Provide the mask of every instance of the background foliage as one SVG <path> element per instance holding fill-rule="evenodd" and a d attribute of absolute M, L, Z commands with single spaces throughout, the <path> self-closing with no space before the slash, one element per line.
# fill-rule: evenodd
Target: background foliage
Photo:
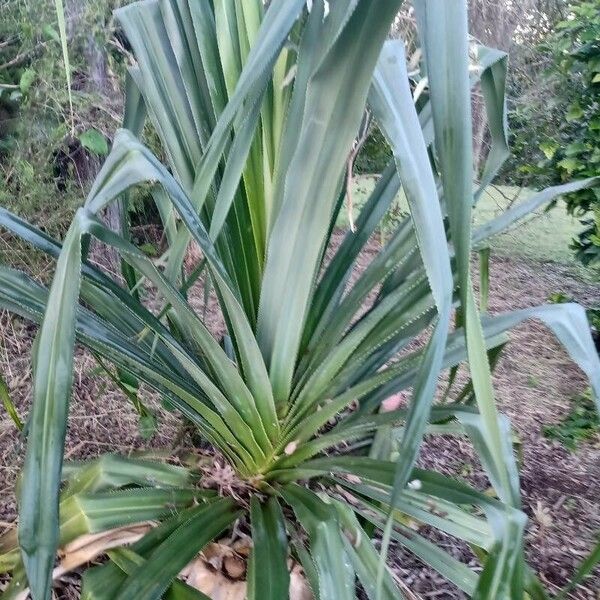
<path fill-rule="evenodd" d="M 548 32 L 543 31 L 531 40 L 535 43 L 521 54 L 522 65 L 512 83 L 514 102 L 510 117 L 513 157 L 504 173 L 505 180 L 521 185 L 549 185 L 600 174 L 600 7 L 595 0 L 570 3 L 552 15 L 557 20 Z M 600 261 L 600 191 L 597 187 L 565 196 L 568 209 L 573 215 L 581 218 L 584 229 L 571 245 L 578 259 L 587 265 Z M 536 69 L 541 75 L 535 77 Z"/>
<path fill-rule="evenodd" d="M 0 26 L 0 204 L 31 220 L 50 234 L 62 237 L 75 210 L 79 206 L 109 147 L 111 133 L 121 120 L 123 97 L 121 82 L 123 78 L 126 49 L 121 46 L 119 34 L 115 28 L 112 12 L 122 1 L 116 0 L 65 2 L 66 24 L 71 71 L 73 110 L 71 114 L 54 3 L 25 0 L 2 0 Z M 14 264 L 25 265 L 37 273 L 45 269 L 46 263 L 39 258 L 30 256 L 14 238 L 3 236 L 0 246 L 0 257 L 10 260 Z"/>
<path fill-rule="evenodd" d="M 53 3 L 22 0 L 1 0 L 0 37 L 0 203 L 44 226 L 49 233 L 60 235 L 88 187 L 110 145 L 111 132 L 121 121 L 124 65 L 130 52 L 125 38 L 111 14 L 124 0 L 66 1 L 65 5 L 72 69 L 74 112 L 69 114 L 68 96 Z M 508 93 L 512 156 L 501 173 L 501 182 L 537 188 L 596 174 L 600 165 L 599 134 L 599 65 L 600 9 L 594 0 L 528 0 L 519 4 L 500 0 L 473 0 L 470 4 L 470 31 L 481 42 L 510 52 Z M 598 261 L 599 252 L 598 188 L 566 196 L 568 209 L 585 223 L 584 231 L 573 243 L 573 249 L 584 265 Z M 355 173 L 381 173 L 392 153 L 374 122 L 355 162 Z M 473 110 L 476 164 L 481 165 L 489 146 L 480 100 L 475 95 Z M 408 41 L 409 54 L 417 48 L 414 15 L 407 3 L 394 25 L 394 34 Z M 134 208 L 142 213 L 133 218 L 143 222 L 156 222 L 156 215 L 142 192 Z M 146 137 L 154 140 L 149 145 L 160 155 L 155 136 L 149 128 Z M 16 251 L 5 243 L 0 246 L 0 255 Z M 19 252 L 18 262 L 31 260 Z"/>

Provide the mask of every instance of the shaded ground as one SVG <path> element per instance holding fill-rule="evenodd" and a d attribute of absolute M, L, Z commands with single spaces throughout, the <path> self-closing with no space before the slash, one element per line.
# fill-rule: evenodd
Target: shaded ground
<path fill-rule="evenodd" d="M 571 362 L 545 327 L 538 322 L 530 322 L 511 333 L 511 345 L 497 372 L 496 381 L 501 408 L 512 420 L 522 442 L 523 463 L 521 484 L 527 512 L 531 519 L 528 534 L 528 552 L 549 584 L 565 583 L 568 569 L 582 560 L 600 530 L 600 444 L 598 439 L 573 454 L 556 442 L 551 442 L 539 434 L 542 424 L 559 422 L 569 411 L 569 399 L 587 386 L 583 374 Z M 550 294 L 559 290 L 570 295 L 586 307 L 599 302 L 600 287 L 580 284 L 556 264 L 513 263 L 508 259 L 500 259 L 492 264 L 491 310 L 530 306 L 543 303 Z M 600 580 L 588 581 L 589 597 L 597 597 Z"/>
<path fill-rule="evenodd" d="M 600 445 L 596 439 L 572 453 L 541 435 L 541 425 L 558 422 L 569 411 L 569 399 L 586 387 L 584 377 L 540 323 L 529 322 L 516 329 L 495 374 L 496 390 L 501 408 L 511 419 L 518 434 L 522 450 L 522 487 L 525 509 L 529 517 L 526 544 L 529 562 L 551 590 L 563 584 L 577 563 L 584 557 L 600 527 Z M 81 351 L 78 357 L 67 445 L 69 458 L 84 458 L 108 451 L 127 453 L 140 448 L 169 446 L 177 436 L 177 420 L 163 410 L 158 435 L 148 442 L 139 434 L 135 412 L 119 392 L 95 374 L 95 362 Z M 599 288 L 575 278 L 571 268 L 554 263 L 542 263 L 520 258 L 492 257 L 490 303 L 492 312 L 536 305 L 545 302 L 551 293 L 560 291 L 586 305 L 599 301 Z M 22 417 L 26 415 L 30 400 L 31 384 L 29 355 L 35 329 L 4 313 L 0 317 L 0 370 L 9 385 L 12 397 Z M 0 534 L 15 519 L 14 484 L 23 456 L 23 445 L 19 435 L 5 413 L 0 412 Z M 486 484 L 467 442 L 437 438 L 426 442 L 421 459 L 423 465 L 475 481 L 485 488 Z M 424 569 L 417 559 L 397 548 L 395 552 L 396 571 L 403 582 L 422 598 L 458 598 L 463 597 L 433 572 Z M 465 562 L 476 563 L 469 549 L 437 534 L 436 540 Z M 580 599 L 597 599 L 600 580 L 598 576 L 585 582 L 572 597 Z M 209 311 L 209 318 L 215 327 L 219 327 L 219 319 Z M 193 303 L 201 307 L 200 290 Z M 151 405 L 158 406 L 157 401 L 145 393 Z M 374 242 L 367 255 L 377 250 Z"/>

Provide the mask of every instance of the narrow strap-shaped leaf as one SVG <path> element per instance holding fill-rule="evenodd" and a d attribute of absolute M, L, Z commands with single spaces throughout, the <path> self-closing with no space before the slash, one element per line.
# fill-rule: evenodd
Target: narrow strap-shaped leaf
<path fill-rule="evenodd" d="M 94 350 L 110 356 L 112 361 L 117 365 L 128 370 L 157 390 L 168 395 L 172 403 L 204 432 L 210 440 L 222 449 L 243 472 L 244 467 L 234 453 L 229 451 L 230 445 L 240 451 L 248 465 L 254 464 L 252 458 L 237 441 L 225 423 L 204 398 L 201 390 L 180 377 L 175 370 L 167 369 L 150 355 L 139 351 L 141 349 L 117 331 L 107 326 L 93 314 L 84 312 L 83 318 L 77 319 L 77 333 L 80 341 Z M 3 306 L 37 322 L 41 322 L 47 300 L 47 291 L 24 274 L 5 269 L 0 269 L 3 285 L 0 289 L 0 296 Z"/>
<path fill-rule="evenodd" d="M 600 539 L 592 549 L 588 556 L 581 562 L 568 584 L 562 589 L 557 597 L 561 600 L 568 598 L 570 592 L 576 588 L 593 570 L 600 561 Z"/>
<path fill-rule="evenodd" d="M 123 127 L 132 131 L 135 135 L 139 135 L 143 128 L 147 113 L 145 105 L 139 89 L 129 69 L 126 76 L 125 89 L 125 103 L 123 121 Z M 129 195 L 125 192 L 118 201 L 118 205 L 120 217 L 120 233 L 128 239 L 130 235 L 129 226 Z M 121 260 L 121 272 L 129 288 L 137 299 L 139 299 L 139 293 L 137 287 L 137 278 L 135 273 L 129 265 Z"/>
<path fill-rule="evenodd" d="M 488 117 L 488 125 L 491 135 L 491 148 L 486 161 L 477 195 L 479 195 L 491 181 L 508 156 L 508 131 L 506 123 L 505 94 L 505 83 L 507 63 L 507 53 L 480 45 L 475 45 L 477 60 L 470 66 L 469 79 L 472 89 L 480 82 L 482 87 L 486 89 L 484 96 L 484 102 Z M 427 100 L 419 109 L 419 119 L 427 146 L 431 145 L 435 139 L 431 100 Z M 415 6 L 415 13 L 422 29 L 425 22 L 425 11 L 423 2 L 417 2 Z M 421 69 L 421 79 L 416 79 L 421 84 L 426 83 L 427 65 L 422 62 Z M 421 49 L 426 56 L 425 46 Z"/>
<path fill-rule="evenodd" d="M 326 503 L 313 492 L 297 485 L 288 485 L 282 491 L 282 496 L 286 503 L 291 506 L 299 522 L 309 535 L 310 543 L 309 552 L 315 565 L 318 578 L 319 594 L 320 600 L 355 600 L 355 575 L 343 544 L 341 528 L 335 510 L 331 505 Z"/>
<path fill-rule="evenodd" d="M 190 14 L 196 37 L 195 41 L 200 55 L 203 73 L 205 78 L 214 120 L 213 128 L 227 101 L 227 96 L 221 63 L 218 52 L 217 35 L 214 11 L 209 2 L 188 2 Z"/>
<path fill-rule="evenodd" d="M 214 4 L 215 8 L 215 21 L 218 46 L 221 59 L 222 70 L 227 88 L 228 95 L 232 97 L 242 69 L 242 52 L 240 46 L 240 36 L 238 32 L 238 21 L 235 0 L 217 0 Z"/>
<path fill-rule="evenodd" d="M 328 447 L 342 441 L 345 435 L 352 436 L 355 425 L 360 427 L 360 432 L 372 431 L 382 424 L 382 415 L 370 415 L 369 413 L 379 408 L 382 401 L 391 395 L 409 387 L 414 383 L 422 360 L 423 350 L 419 350 L 407 355 L 393 364 L 346 390 L 321 407 L 318 411 L 313 412 L 291 428 L 285 430 L 278 451 L 283 450 L 287 444 L 293 441 L 303 442 L 318 432 L 320 428 L 354 401 L 359 402 L 359 409 L 341 421 L 330 433 L 324 434 L 306 444 L 302 444 L 291 456 L 282 457 L 277 465 L 294 465 Z M 462 331 L 450 336 L 444 355 L 442 368 L 447 368 L 458 364 L 466 358 L 466 349 Z M 490 333 L 486 340 L 488 347 L 495 347 L 505 341 L 503 336 Z M 371 424 L 365 429 L 365 424 Z"/>
<path fill-rule="evenodd" d="M 100 532 L 130 524 L 159 519 L 181 509 L 192 505 L 195 499 L 194 489 L 163 489 L 151 487 L 149 488 L 137 488 L 71 495 L 60 503 L 60 544 L 64 545 L 84 534 Z"/>
<path fill-rule="evenodd" d="M 97 567 L 88 568 L 83 574 L 82 581 L 82 600 L 112 600 L 116 595 L 119 588 L 133 569 L 149 556 L 153 550 L 172 534 L 181 524 L 186 522 L 198 507 L 192 507 L 178 512 L 165 520 L 147 533 L 128 549 L 137 558 L 133 565 L 128 561 L 125 565 L 122 561 L 114 562 L 109 562 Z M 112 551 L 108 558 L 116 558 Z"/>
<path fill-rule="evenodd" d="M 67 484 L 62 496 L 85 492 L 90 493 L 105 491 L 109 489 L 136 485 L 140 486 L 147 485 L 150 481 L 161 487 L 183 487 L 189 484 L 190 474 L 187 469 L 174 465 L 136 458 L 124 457 L 112 454 L 105 454 L 98 458 L 73 465 L 73 463 L 64 463 L 63 468 L 63 476 L 68 471 L 66 479 Z"/>
<path fill-rule="evenodd" d="M 123 27 L 129 41 L 134 50 L 139 69 L 137 76 L 139 89 L 144 92 L 146 104 L 153 122 L 156 127 L 173 169 L 186 188 L 192 188 L 194 161 L 201 153 L 200 140 L 186 91 L 163 19 L 159 0 L 154 0 L 128 5 L 115 10 L 115 16 Z"/>
<path fill-rule="evenodd" d="M 464 592 L 470 595 L 474 594 L 477 584 L 477 576 L 472 570 L 443 549 L 407 527 L 402 525 L 398 525 L 391 530 L 391 538 L 402 545 L 419 558 Z M 375 506 L 370 505 L 368 510 L 361 509 L 357 511 L 365 520 L 380 528 L 385 526 L 384 521 L 385 516 L 382 511 Z M 372 598 L 386 598 L 385 593 L 378 596 L 375 592 Z"/>
<path fill-rule="evenodd" d="M 68 41 L 65 14 L 63 0 L 54 0 L 55 9 L 58 25 L 60 42 L 61 46 L 63 65 L 65 75 L 71 121 L 71 127 L 73 127 L 73 103 L 71 83 L 71 67 L 68 49 Z"/>
<path fill-rule="evenodd" d="M 422 559 L 443 570 L 444 576 L 458 584 L 461 580 L 466 582 L 462 575 L 467 576 L 469 580 L 467 589 L 477 597 L 486 598 L 512 598 L 513 575 L 520 569 L 521 555 L 514 550 L 520 546 L 526 521 L 525 514 L 462 483 L 434 472 L 413 468 L 411 479 L 420 492 L 459 505 L 472 505 L 480 507 L 485 513 L 492 532 L 493 542 L 482 574 L 478 579 L 469 574 L 470 570 L 433 544 L 424 540 L 415 545 L 410 543 L 420 537 L 411 531 L 401 538 L 397 537 L 393 528 L 389 528 L 390 536 L 417 552 Z M 372 484 L 386 490 L 390 503 L 393 495 L 396 466 L 393 462 L 375 460 L 367 457 L 340 456 L 314 460 L 289 473 L 290 478 L 316 477 L 333 473 L 349 474 L 359 478 L 366 484 Z M 384 528 L 387 509 L 371 506 L 372 510 L 360 513 L 369 520 L 373 518 L 373 511 L 380 513 L 377 525 Z M 418 547 L 425 548 L 422 554 Z M 339 482 L 346 485 L 341 477 Z"/>
<path fill-rule="evenodd" d="M 148 150 L 127 132 L 122 130 L 116 136 L 112 151 L 103 168 L 88 198 L 87 205 L 95 213 L 125 189 L 149 180 L 160 182 L 167 192 L 170 200 L 198 244 L 210 266 L 224 312 L 232 331 L 240 358 L 241 368 L 256 401 L 265 426 L 272 436 L 277 427 L 277 421 L 272 393 L 265 365 L 251 326 L 235 292 L 229 276 L 205 229 L 182 188 Z"/>
<path fill-rule="evenodd" d="M 132 573 L 139 567 L 145 563 L 145 559 L 130 548 L 118 548 L 108 551 L 107 553 L 112 562 L 86 570 L 83 579 L 82 600 L 113 600 L 124 578 Z M 176 578 L 170 585 L 163 596 L 164 600 L 210 600 L 206 595 Z"/>
<path fill-rule="evenodd" d="M 269 226 L 269 234 L 272 229 L 281 208 L 286 173 L 298 142 L 298 134 L 302 125 L 306 103 L 306 92 L 307 84 L 315 68 L 317 60 L 323 55 L 322 44 L 324 40 L 323 28 L 324 8 L 324 0 L 317 0 L 311 8 L 302 31 L 298 49 L 298 58 L 290 69 L 294 69 L 293 73 L 294 79 L 291 95 L 281 138 L 281 144 L 278 150 L 278 166 L 275 179 Z"/>
<path fill-rule="evenodd" d="M 307 86 L 306 94 L 305 115 L 293 156 L 286 171 L 279 174 L 285 181 L 280 211 L 273 225 L 262 285 L 257 328 L 257 336 L 267 362 L 276 402 L 282 404 L 290 395 L 294 366 L 298 352 L 314 280 L 317 275 L 346 157 L 361 121 L 372 70 L 391 21 L 401 3 L 393 1 L 375 5 L 364 1 L 359 2 L 342 29 L 335 32 L 335 40 L 324 39 L 332 47 L 321 59 Z M 332 22 L 324 19 L 324 30 Z"/>
<path fill-rule="evenodd" d="M 375 600 L 376 594 L 376 585 L 379 556 L 367 534 L 348 505 L 338 501 L 334 501 L 334 505 L 339 516 L 344 532 L 343 539 L 346 551 L 352 563 L 360 581 L 370 600 Z M 404 600 L 406 597 L 395 584 L 391 573 L 387 569 L 384 577 L 383 600 Z"/>
<path fill-rule="evenodd" d="M 487 551 L 493 547 L 495 540 L 491 527 L 483 517 L 473 515 L 469 510 L 459 506 L 445 499 L 438 497 L 434 500 L 430 495 L 411 490 L 404 490 L 393 507 L 400 513 L 394 516 L 397 521 L 406 523 L 406 515 L 412 517 L 419 522 L 426 524 L 483 549 Z M 365 483 L 353 483 L 346 480 L 342 477 L 334 477 L 337 484 L 360 496 L 362 502 L 369 503 L 370 500 L 377 505 L 388 504 L 390 499 L 389 490 Z"/>
<path fill-rule="evenodd" d="M 162 331 L 164 336 L 169 333 L 151 313 L 105 274 L 94 266 L 89 264 L 84 264 L 82 268 L 83 279 L 81 293 L 84 300 L 93 306 L 96 311 L 113 325 L 128 335 L 137 336 L 145 325 Z M 29 244 L 55 258 L 59 256 L 62 245 L 39 230 L 8 211 L 0 207 L 0 224 L 8 229 Z M 164 359 L 168 361 L 160 346 L 153 349 Z M 127 311 L 115 310 L 116 305 L 127 307 Z M 171 362 L 172 367 L 177 370 L 175 363 Z"/>
<path fill-rule="evenodd" d="M 471 55 L 476 54 L 476 60 L 472 62 L 469 74 L 469 79 L 472 90 L 479 82 L 482 87 L 489 86 L 489 94 L 484 96 L 484 102 L 488 118 L 488 129 L 494 128 L 496 136 L 490 141 L 494 151 L 489 155 L 483 170 L 487 175 L 485 185 L 483 176 L 477 194 L 481 193 L 494 177 L 497 171 L 507 157 L 508 130 L 505 117 L 505 81 L 507 65 L 507 56 L 505 52 L 484 46 L 471 44 L 475 48 Z M 429 98 L 419 109 L 419 118 L 427 145 L 432 145 L 435 137 L 431 102 Z M 415 4 L 415 13 L 422 29 L 425 22 L 425 12 L 423 3 L 419 2 Z M 426 78 L 427 68 L 426 63 L 422 61 L 421 66 L 421 76 Z M 426 56 L 425 46 L 421 49 Z M 420 78 L 419 83 L 424 81 Z"/>
<path fill-rule="evenodd" d="M 477 50 L 481 73 L 480 78 L 481 89 L 483 96 L 491 142 L 490 147 L 480 179 L 479 188 L 475 196 L 476 201 L 487 186 L 495 177 L 503 164 L 510 155 L 508 144 L 508 132 L 506 98 L 506 80 L 508 57 L 507 53 L 480 45 Z"/>
<path fill-rule="evenodd" d="M 428 414 L 437 384 L 437 374 L 440 368 L 443 355 L 443 348 L 445 344 L 449 322 L 449 310 L 447 315 L 442 314 L 427 345 L 421 366 L 414 385 L 411 408 L 406 425 L 406 434 L 402 439 L 399 450 L 400 461 L 398 461 L 394 481 L 393 500 L 407 484 L 409 480 L 412 467 L 418 456 L 424 432 Z M 377 582 L 378 600 L 383 589 L 382 570 L 384 566 L 383 559 L 387 553 L 387 547 L 392 524 L 392 516 L 390 511 L 382 543 L 382 558 Z"/>
<path fill-rule="evenodd" d="M 130 70 L 135 68 L 131 66 L 126 75 L 125 90 L 125 102 L 123 120 L 123 127 L 131 131 L 134 135 L 138 135 L 142 132 L 147 113 L 147 109 L 140 91 Z"/>
<path fill-rule="evenodd" d="M 160 7 L 162 17 L 171 47 L 181 74 L 181 80 L 187 96 L 201 146 L 206 144 L 215 122 L 215 116 L 211 105 L 210 94 L 193 24 L 191 14 L 191 5 L 197 3 L 192 3 L 187 0 L 161 0 Z"/>
<path fill-rule="evenodd" d="M 256 127 L 259 120 L 262 94 L 249 109 L 236 133 L 222 178 L 211 222 L 209 234 L 214 241 L 219 234 L 224 224 L 238 187 L 240 178 L 244 169 L 252 143 Z M 258 246 L 257 251 L 261 252 L 262 248 Z"/>
<path fill-rule="evenodd" d="M 29 427 L 27 450 L 23 470 L 23 485 L 19 501 L 19 539 L 32 595 L 35 600 L 42 600 L 50 597 L 51 576 L 58 539 L 58 496 L 69 401 L 71 390 L 73 355 L 75 338 L 76 310 L 80 282 L 81 242 L 84 209 L 79 209 L 67 234 L 61 255 L 58 261 L 44 320 L 38 338 L 33 398 Z"/>
<path fill-rule="evenodd" d="M 287 565 L 288 543 L 282 510 L 276 498 L 272 497 L 262 505 L 255 496 L 251 500 L 251 509 L 250 513 L 251 521 L 253 546 L 250 558 L 248 585 L 248 600 L 281 600 L 288 597 L 289 593 L 290 579 Z"/>
<path fill-rule="evenodd" d="M 312 366 L 320 364 L 340 341 L 342 335 L 377 284 L 385 279 L 400 264 L 409 259 L 413 252 L 417 248 L 410 222 L 405 222 L 397 231 L 393 237 L 373 260 L 368 265 L 349 291 L 338 303 L 328 320 L 322 319 L 315 331 L 312 343 L 308 345 L 305 351 L 305 360 L 310 359 L 310 364 L 305 368 L 310 370 Z"/>
<path fill-rule="evenodd" d="M 239 110 L 249 98 L 252 106 L 266 85 L 273 66 L 286 39 L 304 4 L 304 0 L 292 0 L 284 3 L 277 2 L 271 4 L 266 12 L 257 37 L 258 43 L 252 48 L 235 87 L 235 91 L 219 118 L 197 172 L 193 190 L 191 195 L 197 207 L 201 206 L 205 199 L 228 141 L 228 137 Z"/>
<path fill-rule="evenodd" d="M 347 370 L 353 367 L 365 353 L 369 354 L 387 333 L 379 336 L 378 328 L 389 329 L 393 331 L 401 328 L 397 321 L 401 320 L 404 326 L 414 323 L 415 319 L 429 303 L 426 285 L 421 281 L 415 281 L 405 288 L 401 288 L 367 313 L 330 352 L 328 356 L 322 356 L 319 364 L 315 368 L 306 382 L 301 381 L 302 386 L 298 396 L 294 401 L 292 415 L 303 414 L 309 411 L 313 404 L 323 397 L 337 382 L 335 378 L 343 367 Z M 368 346 L 366 351 L 363 346 Z"/>
<path fill-rule="evenodd" d="M 392 159 L 386 167 L 378 180 L 374 189 L 358 217 L 356 223 L 356 231 L 347 233 L 331 261 L 327 266 L 313 296 L 303 336 L 303 347 L 308 344 L 318 326 L 331 317 L 335 306 L 342 294 L 355 260 L 364 246 L 383 218 L 400 188 L 400 181 L 397 175 L 395 163 Z"/>
<path fill-rule="evenodd" d="M 144 598 L 144 600 L 158 600 L 178 574 L 197 553 L 236 519 L 241 513 L 236 509 L 232 500 L 223 498 L 206 506 L 199 507 L 159 545 L 150 554 L 146 562 L 136 568 L 121 586 L 114 600 L 129 600 L 133 598 Z"/>
<path fill-rule="evenodd" d="M 579 366 L 589 379 L 597 406 L 600 412 L 600 360 L 593 341 L 589 327 L 585 310 L 579 305 L 571 303 L 538 306 L 505 313 L 492 317 L 484 317 L 483 324 L 486 334 L 493 335 L 500 331 L 505 331 L 519 324 L 524 320 L 532 318 L 539 319 L 551 329 L 575 363 Z"/>
<path fill-rule="evenodd" d="M 221 397 L 220 404 L 224 407 L 231 404 L 253 429 L 254 437 L 269 448 L 269 441 L 258 413 L 254 399 L 246 387 L 237 370 L 218 343 L 200 320 L 154 266 L 150 260 L 133 246 L 103 227 L 100 223 L 91 221 L 88 231 L 101 240 L 117 249 L 123 257 L 158 286 L 159 291 L 163 293 L 184 325 L 192 340 L 196 342 L 205 354 L 207 360 L 212 367 L 222 388 L 227 392 L 227 399 L 221 396 L 202 373 L 188 360 L 186 368 L 193 368 L 193 376 L 201 387 L 206 384 L 205 391 L 217 406 L 216 397 Z M 229 416 L 223 415 L 228 421 L 238 419 L 230 412 Z M 179 352 L 172 348 L 180 356 Z"/>
<path fill-rule="evenodd" d="M 465 330 L 470 370 L 476 397 L 489 437 L 496 449 L 497 463 L 496 468 L 501 486 L 498 492 L 504 500 L 516 506 L 520 504 L 519 484 L 512 475 L 515 471 L 500 459 L 506 453 L 502 450 L 504 443 L 498 424 L 498 417 L 480 319 L 475 302 L 470 275 L 471 217 L 473 198 L 472 134 L 467 22 L 467 8 L 465 0 L 446 2 L 438 0 L 419 0 L 423 5 L 419 25 L 426 56 L 432 107 L 438 163 L 450 225 L 451 238 L 453 243 L 462 309 L 465 317 Z M 519 589 L 523 582 L 515 578 L 515 590 Z"/>
<path fill-rule="evenodd" d="M 398 41 L 387 41 L 384 46 L 375 71 L 369 101 L 381 129 L 389 141 L 393 151 L 400 180 L 406 195 L 425 267 L 439 312 L 448 305 L 452 283 L 448 250 L 435 182 L 410 91 L 403 44 Z"/>
<path fill-rule="evenodd" d="M 406 426 L 406 434 L 402 440 L 396 469 L 392 504 L 397 496 L 406 485 L 419 451 L 431 404 L 434 396 L 447 338 L 452 302 L 452 279 L 449 254 L 435 182 L 427 153 L 427 149 L 413 102 L 408 80 L 403 44 L 389 41 L 385 44 L 375 71 L 369 101 L 376 117 L 393 150 L 400 179 L 407 197 L 416 235 L 432 295 L 438 312 L 438 320 L 426 348 L 414 386 L 409 417 Z M 384 562 L 386 557 L 392 532 L 392 516 L 391 510 L 383 533 L 382 552 L 377 580 L 377 599 L 381 598 L 383 591 Z"/>
<path fill-rule="evenodd" d="M 5 409 L 7 413 L 19 431 L 23 431 L 23 424 L 13 403 L 10 397 L 9 389 L 0 372 L 0 398 Z"/>

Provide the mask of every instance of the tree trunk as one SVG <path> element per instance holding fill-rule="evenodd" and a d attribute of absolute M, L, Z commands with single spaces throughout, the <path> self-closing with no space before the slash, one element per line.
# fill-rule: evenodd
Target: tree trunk
<path fill-rule="evenodd" d="M 103 102 L 106 95 L 110 90 L 110 82 L 105 48 L 96 40 L 93 34 L 83 35 L 86 28 L 85 14 L 87 3 L 80 0 L 70 0 L 65 6 L 69 40 L 77 39 L 82 40 L 83 50 L 86 66 L 84 77 L 84 89 L 91 95 L 98 98 L 98 102 Z M 120 272 L 120 263 L 118 253 L 112 248 L 94 242 L 91 248 L 91 256 L 94 261 L 103 265 L 111 272 L 115 274 Z M 106 208 L 100 216 L 107 227 L 115 231 L 121 231 L 121 216 L 118 206 L 114 203 Z M 88 153 L 87 167 L 82 183 L 87 186 L 91 184 L 100 170 L 103 159 Z"/>

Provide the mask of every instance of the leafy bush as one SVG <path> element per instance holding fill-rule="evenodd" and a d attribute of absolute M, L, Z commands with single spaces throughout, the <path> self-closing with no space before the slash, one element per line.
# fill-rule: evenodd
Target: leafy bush
<path fill-rule="evenodd" d="M 383 172 L 393 155 L 385 137 L 379 129 L 376 123 L 373 123 L 368 136 L 364 144 L 357 155 L 355 163 L 355 169 L 357 173 L 364 174 L 379 174 Z"/>
<path fill-rule="evenodd" d="M 537 51 L 550 59 L 542 81 L 543 92 L 527 96 L 527 101 L 512 114 L 514 137 L 513 148 L 516 156 L 528 162 L 519 168 L 522 183 L 538 182 L 550 185 L 577 178 L 598 176 L 600 171 L 600 11 L 596 1 L 582 0 L 569 4 L 569 17 L 559 22 Z M 585 265 L 596 264 L 600 259 L 600 190 L 597 186 L 564 196 L 569 212 L 582 219 L 583 230 L 572 246 L 578 259 Z"/>
<path fill-rule="evenodd" d="M 505 343 L 505 330 L 531 316 L 545 320 L 589 376 L 597 396 L 600 391 L 600 367 L 580 307 L 567 303 L 479 318 L 470 275 L 470 249 L 560 193 L 590 185 L 584 181 L 548 189 L 471 233 L 472 161 L 470 86 L 481 76 L 495 144 L 484 173 L 490 181 L 505 157 L 503 81 L 506 55 L 477 47 L 478 68 L 469 68 L 466 2 L 417 2 L 429 83 L 419 115 L 413 103 L 401 41 L 383 42 L 401 2 L 355 1 L 313 2 L 309 13 L 304 0 L 231 2 L 144 0 L 117 11 L 138 63 L 132 68 L 124 125 L 83 206 L 77 212 L 62 246 L 7 210 L 0 210 L 0 224 L 58 260 L 50 291 L 14 269 L 0 268 L 0 305 L 42 324 L 36 346 L 34 395 L 20 495 L 18 546 L 13 534 L 0 542 L 0 564 L 13 574 L 7 595 L 22 593 L 28 584 L 34 600 L 49 599 L 56 550 L 91 532 L 96 543 L 66 565 L 81 565 L 108 548 L 108 563 L 85 571 L 81 597 L 154 600 L 163 597 L 206 598 L 177 576 L 208 543 L 237 524 L 251 534 L 247 597 L 277 600 L 289 596 L 288 558 L 301 567 L 316 596 L 322 600 L 356 599 L 357 579 L 370 598 L 403 598 L 385 561 L 391 540 L 403 545 L 466 593 L 479 598 L 523 598 L 525 588 L 539 593 L 539 585 L 523 561 L 522 541 L 525 522 L 508 421 L 497 412 L 486 351 Z M 154 387 L 212 445 L 213 463 L 172 464 L 107 456 L 85 464 L 62 464 L 75 341 L 112 363 L 124 376 Z M 344 169 L 367 102 L 394 154 L 355 223 L 338 248 L 330 244 L 344 195 Z M 122 232 L 107 230 L 97 214 L 140 184 L 151 186 L 168 245 L 157 266 Z M 469 437 L 498 498 L 435 472 L 414 468 L 422 439 L 426 431 Z M 349 278 L 359 256 L 402 185 L 411 211 L 356 281 Z M 215 338 L 185 299 L 189 286 L 206 271 L 215 288 L 228 333 Z M 407 517 L 452 535 L 477 548 L 483 569 L 473 570 L 405 524 Z M 465 401 L 433 405 L 439 372 L 468 360 L 472 379 Z M 114 279 L 86 261 L 90 236 L 117 250 L 123 259 L 123 280 Z M 146 112 L 155 128 L 169 162 L 164 166 L 138 139 Z M 408 408 L 382 413 L 382 400 L 405 388 L 413 388 Z M 189 277 L 181 271 L 185 253 L 193 239 L 203 256 Z M 163 305 L 152 313 L 139 293 L 141 282 L 155 290 Z M 131 548 L 112 548 L 131 524 L 139 525 Z M 453 306 L 461 307 L 457 330 L 448 333 Z M 370 536 L 375 529 L 383 533 L 380 553 Z"/>
<path fill-rule="evenodd" d="M 33 19 L 32 8 L 23 3 L 12 2 L 3 4 L 3 16 L 0 32 L 1 43 L 0 60 L 5 67 L 0 69 L 0 179 L 0 203 L 37 223 L 43 223 L 51 235 L 63 235 L 81 196 L 81 190 L 70 177 L 63 180 L 64 186 L 62 193 L 57 193 L 55 182 L 54 157 L 68 135 L 68 115 L 62 110 L 67 104 L 67 92 L 62 65 L 59 60 L 60 48 L 57 32 L 54 27 L 55 17 L 52 4 L 46 2 Z M 39 27 L 34 27 L 33 22 L 40 23 Z"/>
<path fill-rule="evenodd" d="M 54 2 L 35 3 L 11 1 L 2 3 L 2 21 L 0 25 L 0 204 L 35 223 L 54 237 L 62 237 L 108 150 L 108 134 L 115 126 L 114 115 L 122 113 L 122 95 L 115 85 L 116 77 L 124 74 L 123 55 L 107 43 L 115 33 L 110 19 L 111 9 L 118 4 L 113 1 L 67 3 L 67 27 L 69 31 L 70 69 L 65 69 Z M 16 240 L 7 236 L 0 248 L 0 259 L 15 265 L 26 265 L 36 273 L 42 270 L 39 259 L 27 257 Z M 71 76 L 71 95 L 67 85 L 66 72 Z M 74 110 L 70 110 L 70 95 Z"/>

